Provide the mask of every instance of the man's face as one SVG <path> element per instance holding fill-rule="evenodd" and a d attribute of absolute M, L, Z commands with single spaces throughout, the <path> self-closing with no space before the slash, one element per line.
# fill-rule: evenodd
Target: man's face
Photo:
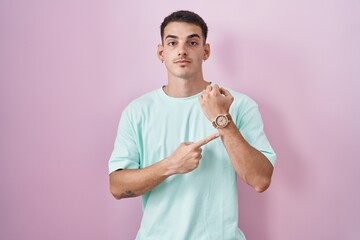
<path fill-rule="evenodd" d="M 210 48 L 208 44 L 204 44 L 204 39 L 201 28 L 193 24 L 182 22 L 171 22 L 164 28 L 163 44 L 158 46 L 158 55 L 160 59 L 164 61 L 169 74 L 174 77 L 178 78 L 189 79 L 202 75 L 202 61 L 207 59 L 210 52 Z"/>

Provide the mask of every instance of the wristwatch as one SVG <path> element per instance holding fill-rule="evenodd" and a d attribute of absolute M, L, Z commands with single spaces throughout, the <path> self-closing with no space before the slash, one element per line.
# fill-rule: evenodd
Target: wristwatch
<path fill-rule="evenodd" d="M 231 118 L 230 114 L 219 114 L 212 123 L 215 128 L 224 128 L 229 124 L 227 123 L 231 122 Z"/>

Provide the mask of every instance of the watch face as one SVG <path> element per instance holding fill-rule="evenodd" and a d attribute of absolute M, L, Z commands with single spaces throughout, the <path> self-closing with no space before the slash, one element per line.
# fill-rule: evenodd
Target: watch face
<path fill-rule="evenodd" d="M 221 115 L 220 115 L 216 118 L 215 122 L 216 120 L 216 124 L 220 127 L 223 127 L 227 125 L 228 121 L 229 120 L 225 117 L 227 116 Z"/>

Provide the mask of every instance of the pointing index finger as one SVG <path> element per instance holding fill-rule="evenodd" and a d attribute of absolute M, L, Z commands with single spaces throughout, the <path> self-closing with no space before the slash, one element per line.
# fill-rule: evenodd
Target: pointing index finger
<path fill-rule="evenodd" d="M 219 137 L 220 136 L 219 133 L 215 133 L 213 134 L 208 136 L 194 143 L 194 146 L 197 147 L 201 147 L 213 140 Z"/>

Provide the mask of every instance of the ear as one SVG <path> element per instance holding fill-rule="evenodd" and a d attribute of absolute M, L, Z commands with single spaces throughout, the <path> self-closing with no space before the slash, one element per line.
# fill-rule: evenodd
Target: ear
<path fill-rule="evenodd" d="M 210 56 L 210 52 L 211 52 L 210 48 L 210 44 L 206 43 L 205 45 L 204 43 L 204 54 L 203 59 L 204 61 L 208 59 Z"/>
<path fill-rule="evenodd" d="M 157 55 L 159 59 L 163 62 L 164 60 L 163 56 L 163 52 L 164 48 L 162 44 L 158 44 L 157 49 Z"/>

